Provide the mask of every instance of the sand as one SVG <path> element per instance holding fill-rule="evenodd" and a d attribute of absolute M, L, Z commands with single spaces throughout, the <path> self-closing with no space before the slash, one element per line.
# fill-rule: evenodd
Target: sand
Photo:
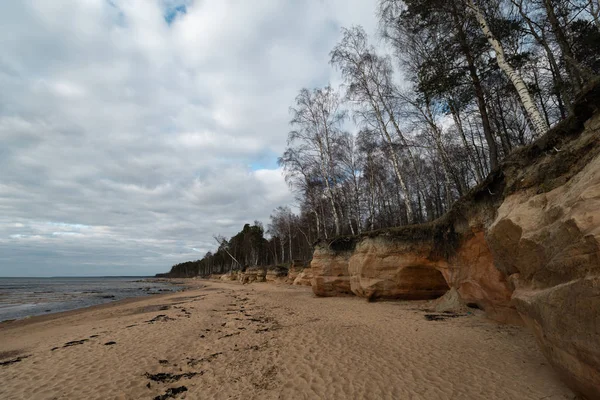
<path fill-rule="evenodd" d="M 23 321 L 0 324 L 0 362 L 17 361 L 0 365 L 0 399 L 152 399 L 156 398 L 199 399 L 533 399 L 557 400 L 576 397 L 560 381 L 540 352 L 531 334 L 523 328 L 496 324 L 477 314 L 431 321 L 425 318 L 425 302 L 386 302 L 370 303 L 358 298 L 315 298 L 310 288 L 262 283 L 247 285 L 193 280 L 200 287 L 183 292 L 127 301 Z"/>

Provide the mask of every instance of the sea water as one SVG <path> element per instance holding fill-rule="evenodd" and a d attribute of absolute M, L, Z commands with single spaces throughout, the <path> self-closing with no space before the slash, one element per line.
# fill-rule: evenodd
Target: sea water
<path fill-rule="evenodd" d="M 39 315 L 71 310 L 128 298 L 179 290 L 180 288 L 164 282 L 145 281 L 139 277 L 96 277 L 92 278 L 0 278 L 0 321 L 24 318 Z"/>

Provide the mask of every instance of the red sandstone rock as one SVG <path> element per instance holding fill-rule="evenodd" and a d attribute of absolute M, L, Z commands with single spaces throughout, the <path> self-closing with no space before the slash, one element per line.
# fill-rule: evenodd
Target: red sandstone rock
<path fill-rule="evenodd" d="M 321 297 L 351 293 L 368 298 L 423 298 L 440 295 L 449 287 L 462 298 L 453 302 L 476 305 L 493 318 L 507 322 L 520 322 L 517 312 L 535 334 L 543 352 L 563 378 L 573 389 L 588 399 L 600 399 L 600 113 L 598 109 L 600 84 L 580 98 L 575 106 L 576 114 L 529 147 L 516 152 L 480 187 L 456 204 L 449 214 L 434 223 L 372 233 L 343 241 L 342 246 L 335 240 L 330 243 L 322 242 L 315 251 L 311 266 L 313 292 Z"/>
<path fill-rule="evenodd" d="M 323 248 L 317 248 L 314 253 L 311 264 L 312 280 L 312 288 L 314 293 L 318 296 L 331 296 L 351 294 L 350 281 L 348 271 L 348 262 L 351 252 L 338 252 Z"/>

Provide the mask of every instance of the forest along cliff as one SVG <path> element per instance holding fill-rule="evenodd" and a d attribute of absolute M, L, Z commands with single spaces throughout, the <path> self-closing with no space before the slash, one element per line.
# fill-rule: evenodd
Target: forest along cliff
<path fill-rule="evenodd" d="M 321 241 L 317 244 L 311 265 L 313 292 L 319 296 L 355 295 L 368 298 L 423 299 L 435 298 L 449 290 L 471 306 L 481 308 L 488 316 L 501 322 L 524 323 L 533 331 L 543 352 L 562 377 L 574 390 L 590 399 L 600 399 L 600 110 L 600 85 L 597 81 L 574 102 L 574 113 L 532 144 L 514 152 L 485 181 L 456 203 L 446 215 L 430 223 L 382 230 Z"/>

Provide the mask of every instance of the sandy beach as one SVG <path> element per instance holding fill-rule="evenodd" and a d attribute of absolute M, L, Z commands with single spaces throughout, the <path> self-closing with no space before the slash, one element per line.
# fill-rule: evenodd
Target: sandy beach
<path fill-rule="evenodd" d="M 426 318 L 426 301 L 369 303 L 359 298 L 315 298 L 310 288 L 262 283 L 246 285 L 208 281 L 190 281 L 198 287 L 182 292 L 131 300 L 59 314 L 0 324 L 0 399 L 400 399 L 574 399 L 573 393 L 563 385 L 542 355 L 532 335 L 523 328 L 497 324 L 476 313 L 450 318 Z"/>

